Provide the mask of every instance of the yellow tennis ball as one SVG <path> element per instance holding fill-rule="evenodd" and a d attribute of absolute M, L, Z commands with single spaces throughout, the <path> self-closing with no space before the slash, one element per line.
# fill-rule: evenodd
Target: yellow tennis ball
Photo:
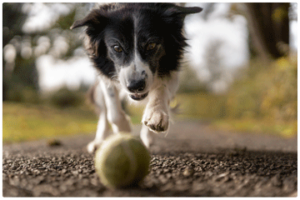
<path fill-rule="evenodd" d="M 150 155 L 148 151 L 142 142 L 139 138 L 128 133 L 122 133 L 118 134 L 115 134 L 105 140 L 101 146 L 96 152 L 95 157 L 95 166 L 96 172 L 99 176 L 102 183 L 106 186 L 111 188 L 124 187 L 137 184 L 148 174 L 149 170 L 150 159 Z"/>

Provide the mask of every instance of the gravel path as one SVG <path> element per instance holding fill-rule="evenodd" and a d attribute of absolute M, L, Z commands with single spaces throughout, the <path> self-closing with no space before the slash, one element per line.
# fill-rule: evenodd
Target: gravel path
<path fill-rule="evenodd" d="M 190 121 L 188 122 L 178 122 L 173 125 L 168 136 L 157 136 L 155 145 L 151 149 L 151 172 L 139 186 L 123 189 L 108 189 L 103 186 L 96 175 L 93 160 L 93 155 L 88 154 L 84 147 L 95 136 L 91 134 L 77 136 L 69 138 L 60 138 L 61 145 L 55 146 L 49 146 L 45 140 L 3 146 L 3 196 L 7 197 L 52 196 L 70 197 L 97 196 L 117 197 L 122 196 L 152 197 L 189 196 L 203 196 L 207 197 L 216 196 L 261 196 L 265 197 L 282 196 L 297 196 L 297 143 L 296 138 L 284 139 L 275 136 L 252 134 L 224 132 L 212 130 L 205 124 Z M 135 127 L 134 133 L 137 134 L 140 127 Z"/>

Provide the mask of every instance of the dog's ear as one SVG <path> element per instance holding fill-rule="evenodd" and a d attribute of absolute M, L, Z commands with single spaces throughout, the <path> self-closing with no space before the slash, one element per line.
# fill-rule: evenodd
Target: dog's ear
<path fill-rule="evenodd" d="M 200 7 L 183 7 L 177 6 L 175 7 L 178 12 L 180 12 L 180 14 L 186 15 L 191 14 L 198 13 L 202 11 L 204 9 Z"/>
<path fill-rule="evenodd" d="M 84 18 L 80 20 L 75 21 L 71 27 L 69 28 L 72 29 L 73 29 L 84 26 L 97 27 L 97 25 L 104 25 L 105 21 L 106 21 L 106 17 L 102 14 L 100 10 L 93 10 Z"/>
<path fill-rule="evenodd" d="M 86 32 L 87 38 L 86 49 L 89 56 L 96 56 L 96 57 L 102 54 L 104 55 L 106 51 L 105 46 L 103 43 L 102 33 L 105 28 L 107 24 L 108 18 L 105 14 L 105 11 L 99 9 L 95 9 L 90 12 L 86 17 L 80 20 L 75 21 L 71 27 L 70 28 L 70 29 L 74 29 L 80 27 L 87 26 Z"/>
<path fill-rule="evenodd" d="M 170 6 L 164 13 L 164 18 L 168 21 L 173 21 L 176 17 L 178 20 L 178 17 L 183 20 L 184 19 L 186 15 L 191 14 L 198 13 L 202 11 L 203 9 L 200 7 L 188 7 L 174 6 Z"/>

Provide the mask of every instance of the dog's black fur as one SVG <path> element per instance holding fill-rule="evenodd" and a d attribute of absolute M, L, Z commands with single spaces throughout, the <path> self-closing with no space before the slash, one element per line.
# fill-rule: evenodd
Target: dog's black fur
<path fill-rule="evenodd" d="M 138 48 L 142 59 L 149 64 L 153 74 L 157 74 L 160 78 L 168 77 L 172 71 L 178 70 L 179 66 L 179 61 L 181 58 L 183 49 L 186 45 L 185 38 L 182 33 L 183 22 L 184 18 L 187 14 L 200 12 L 202 9 L 197 7 L 187 8 L 177 6 L 173 4 L 165 3 L 127 3 L 125 4 L 109 4 L 93 10 L 88 16 L 81 20 L 75 22 L 71 28 L 72 29 L 83 26 L 87 26 L 86 30 L 86 34 L 89 40 L 87 49 L 88 53 L 96 68 L 105 76 L 113 80 L 118 69 L 118 66 L 126 66 L 126 63 L 130 62 L 134 49 L 134 35 L 136 34 L 138 38 Z M 145 46 L 151 43 L 160 44 L 162 48 L 155 48 L 147 51 Z M 120 45 L 123 52 L 117 52 L 112 49 L 116 45 Z M 137 26 L 133 24 L 138 22 Z M 135 31 L 134 27 L 137 27 Z"/>

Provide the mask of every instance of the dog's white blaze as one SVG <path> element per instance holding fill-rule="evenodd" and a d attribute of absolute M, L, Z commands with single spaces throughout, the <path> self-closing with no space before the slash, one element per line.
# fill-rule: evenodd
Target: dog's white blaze
<path fill-rule="evenodd" d="M 123 88 L 129 93 L 130 93 L 127 88 L 127 84 L 128 85 L 130 80 L 136 80 L 145 79 L 146 83 L 146 87 L 144 91 L 147 92 L 150 88 L 153 82 L 154 77 L 149 65 L 142 60 L 137 47 L 137 37 L 135 33 L 134 38 L 134 58 L 131 63 L 127 66 L 121 66 L 120 69 L 121 67 L 119 74 L 119 80 Z"/>

